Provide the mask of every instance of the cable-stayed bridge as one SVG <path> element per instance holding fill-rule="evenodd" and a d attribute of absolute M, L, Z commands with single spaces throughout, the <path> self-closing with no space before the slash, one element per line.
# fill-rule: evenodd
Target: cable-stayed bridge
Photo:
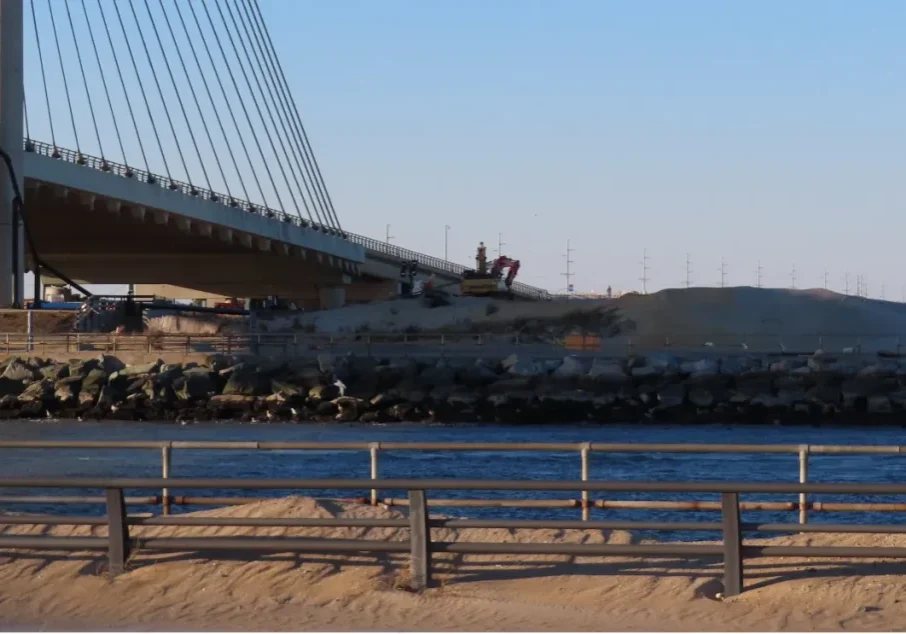
<path fill-rule="evenodd" d="M 353 233 L 343 227 L 256 0 L 1 0 L 0 5 L 0 144 L 11 167 L 0 172 L 0 306 L 22 305 L 24 270 L 94 284 L 168 284 L 227 296 L 252 297 L 279 295 L 309 308 L 385 298 L 396 291 L 402 263 L 416 260 L 419 279 L 435 275 L 440 282 L 457 280 L 465 267 Z M 513 291 L 527 297 L 547 297 L 543 290 L 517 283 Z M 20 191 L 22 206 L 13 200 Z"/>

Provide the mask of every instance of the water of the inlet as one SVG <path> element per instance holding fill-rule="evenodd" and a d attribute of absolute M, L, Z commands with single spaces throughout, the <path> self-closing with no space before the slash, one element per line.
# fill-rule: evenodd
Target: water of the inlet
<path fill-rule="evenodd" d="M 557 425 L 524 427 L 485 425 L 418 425 L 304 424 L 288 425 L 223 423 L 182 426 L 149 423 L 121 422 L 16 421 L 0 423 L 0 438 L 7 440 L 157 440 L 380 442 L 571 442 L 874 445 L 906 445 L 906 428 L 858 426 L 838 427 L 732 425 Z M 798 456 L 794 454 L 689 454 L 591 453 L 590 480 L 799 482 Z M 226 450 L 173 450 L 170 477 L 271 478 L 369 478 L 370 464 L 368 451 Z M 546 480 L 580 478 L 579 452 L 485 452 L 381 451 L 379 473 L 381 478 L 448 478 Z M 0 476 L 161 477 L 161 461 L 159 449 L 0 449 Z M 894 483 L 906 481 L 906 455 L 811 455 L 809 463 L 809 482 Z M 447 516 L 525 519 L 580 519 L 580 509 L 446 508 L 432 510 Z M 593 509 L 592 520 L 720 521 L 719 512 L 697 511 Z M 811 512 L 809 522 L 893 524 L 906 520 L 906 512 Z M 283 497 L 290 494 L 341 499 L 369 494 L 359 491 L 266 491 L 224 490 L 197 492 L 173 490 L 172 495 Z M 104 514 L 102 504 L 15 504 L 3 502 L 0 506 L 1 513 Z M 580 492 L 449 492 L 429 492 L 429 497 L 577 499 Z M 718 500 L 718 495 L 608 493 L 610 500 Z M 745 511 L 743 522 L 798 522 L 798 512 Z M 811 496 L 813 501 L 906 502 L 906 496 Z M 0 489 L 0 495 L 98 495 L 97 491 L 25 490 Z M 741 500 L 795 501 L 797 496 L 750 494 Z M 671 539 L 704 539 L 709 533 L 669 533 Z M 380 491 L 381 498 L 404 498 L 403 491 Z M 131 512 L 159 512 L 159 507 L 133 506 Z M 174 512 L 198 511 L 203 507 L 175 507 Z"/>

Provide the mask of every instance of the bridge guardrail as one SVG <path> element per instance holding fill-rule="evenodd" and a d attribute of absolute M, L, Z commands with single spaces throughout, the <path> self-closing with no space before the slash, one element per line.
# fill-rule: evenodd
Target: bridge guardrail
<path fill-rule="evenodd" d="M 779 356 L 800 356 L 813 354 L 819 350 L 829 354 L 873 355 L 898 359 L 905 354 L 906 335 L 886 334 L 869 335 L 829 334 L 774 335 L 768 334 L 675 334 L 670 336 L 648 335 L 619 335 L 608 338 L 545 338 L 517 333 L 384 333 L 374 332 L 329 334 L 307 333 L 244 333 L 221 335 L 155 333 L 138 335 L 125 335 L 89 333 L 53 334 L 18 333 L 0 333 L 0 353 L 67 351 L 72 352 L 100 351 L 105 352 L 214 352 L 237 354 L 257 351 L 270 354 L 296 354 L 309 350 L 371 351 L 372 347 L 398 346 L 401 351 L 438 348 L 440 353 L 459 351 L 525 349 L 532 353 L 560 355 L 581 354 L 604 357 L 663 352 L 689 353 L 740 354 L 758 353 Z"/>
<path fill-rule="evenodd" d="M 41 525 L 107 526 L 107 537 L 60 537 L 53 535 L 0 535 L 0 548 L 57 551 L 107 551 L 108 574 L 122 574 L 134 550 L 172 552 L 194 551 L 336 553 L 376 552 L 409 554 L 410 582 L 412 589 L 421 590 L 432 584 L 433 562 L 436 553 L 484 555 L 567 555 L 579 557 L 723 557 L 723 596 L 736 596 L 744 590 L 744 559 L 761 557 L 840 558 L 906 558 L 906 547 L 850 547 L 746 545 L 743 538 L 746 532 L 796 533 L 801 532 L 903 534 L 906 530 L 901 524 L 864 526 L 849 524 L 828 524 L 805 527 L 797 524 L 754 524 L 741 522 L 740 495 L 754 493 L 777 494 L 854 494 L 869 495 L 906 494 L 906 485 L 883 483 L 859 484 L 826 483 L 815 484 L 710 482 L 457 480 L 453 479 L 401 479 L 397 480 L 189 478 L 183 479 L 95 478 L 0 478 L 0 488 L 25 488 L 104 489 L 107 517 L 45 516 L 0 516 L 0 525 Z M 582 489 L 600 492 L 648 493 L 653 492 L 719 494 L 722 522 L 561 521 L 549 520 L 483 520 L 430 518 L 426 490 L 549 491 L 561 492 Z M 163 486 L 185 489 L 364 490 L 371 486 L 408 491 L 408 519 L 334 518 L 281 518 L 129 517 L 125 489 L 158 489 Z M 432 538 L 432 528 L 501 528 L 511 530 L 564 529 L 690 531 L 720 532 L 721 544 L 599 544 L 437 541 Z M 130 528 L 137 525 L 177 526 L 389 527 L 408 528 L 408 539 L 341 539 L 278 537 L 132 537 Z"/>
<path fill-rule="evenodd" d="M 320 231 L 330 235 L 337 235 L 366 248 L 404 260 L 417 260 L 420 264 L 458 275 L 467 267 L 389 244 L 365 236 L 332 228 L 277 210 L 160 175 L 152 174 L 143 170 L 39 141 L 25 139 L 24 146 L 27 151 L 81 165 L 127 178 L 131 178 L 195 197 L 200 197 L 264 217 L 275 218 L 291 224 Z M 549 299 L 549 293 L 545 290 L 517 282 L 513 284 L 513 292 L 522 296 L 540 299 Z"/>

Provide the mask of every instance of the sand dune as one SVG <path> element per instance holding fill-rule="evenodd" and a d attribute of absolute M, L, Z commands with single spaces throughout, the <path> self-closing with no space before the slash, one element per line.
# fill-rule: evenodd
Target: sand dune
<path fill-rule="evenodd" d="M 754 560 L 747 564 L 746 593 L 723 601 L 714 598 L 721 589 L 722 564 L 717 560 L 645 561 L 630 558 L 584 559 L 539 556 L 518 560 L 507 556 L 438 556 L 438 585 L 419 595 L 397 587 L 405 583 L 407 558 L 390 556 L 273 555 L 254 560 L 237 553 L 155 555 L 139 552 L 130 560 L 128 573 L 112 579 L 103 574 L 104 557 L 91 554 L 0 552 L 0 626 L 6 628 L 172 630 L 543 630 L 884 630 L 906 623 L 906 564 L 888 561 Z M 196 514 L 225 517 L 389 517 L 397 514 L 380 508 L 289 498 Z M 406 539 L 404 529 L 277 529 L 152 527 L 135 529 L 141 535 L 272 535 Z M 435 538 L 453 541 L 548 541 L 628 543 L 632 535 L 591 531 L 438 530 Z M 772 543 L 873 544 L 906 546 L 906 536 L 846 536 L 813 535 L 777 538 Z M 13 527 L 7 533 L 89 534 L 88 528 Z"/>

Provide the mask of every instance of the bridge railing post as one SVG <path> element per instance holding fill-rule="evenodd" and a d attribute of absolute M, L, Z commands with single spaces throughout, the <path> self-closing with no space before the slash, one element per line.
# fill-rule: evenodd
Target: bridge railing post
<path fill-rule="evenodd" d="M 431 573 L 430 532 L 425 490 L 410 490 L 408 494 L 409 500 L 410 557 L 410 580 L 412 590 L 419 591 L 427 588 L 431 581 Z"/>
<path fill-rule="evenodd" d="M 106 492 L 106 508 L 108 524 L 108 573 L 115 576 L 121 574 L 125 571 L 125 562 L 129 559 L 130 542 L 123 489 L 109 488 Z"/>
<path fill-rule="evenodd" d="M 724 597 L 735 596 L 742 592 L 743 584 L 742 549 L 742 537 L 740 527 L 740 513 L 738 493 L 722 493 L 722 502 L 723 547 L 724 555 Z"/>

